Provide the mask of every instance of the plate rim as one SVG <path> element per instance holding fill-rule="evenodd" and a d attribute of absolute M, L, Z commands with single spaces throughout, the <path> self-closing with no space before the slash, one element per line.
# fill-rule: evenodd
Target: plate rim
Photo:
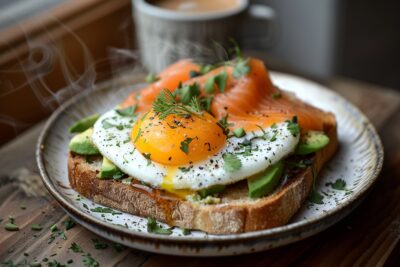
<path fill-rule="evenodd" d="M 108 232 L 114 233 L 120 236 L 122 234 L 136 240 L 153 241 L 160 243 L 182 243 L 197 244 L 206 243 L 210 244 L 227 243 L 245 241 L 253 241 L 265 238 L 272 238 L 283 235 L 289 235 L 295 233 L 306 231 L 314 226 L 325 224 L 328 219 L 338 217 L 338 220 L 347 215 L 350 211 L 343 215 L 341 213 L 348 209 L 351 210 L 362 200 L 378 178 L 382 168 L 384 157 L 382 142 L 374 126 L 361 110 L 339 94 L 323 85 L 313 81 L 297 76 L 280 72 L 270 71 L 270 75 L 272 80 L 276 77 L 283 77 L 318 87 L 318 89 L 330 94 L 336 97 L 363 119 L 364 123 L 364 129 L 369 131 L 369 133 L 373 138 L 370 139 L 376 152 L 377 159 L 374 168 L 370 170 L 371 174 L 365 187 L 354 193 L 339 206 L 311 219 L 305 219 L 292 223 L 281 226 L 263 230 L 236 234 L 220 235 L 211 235 L 206 237 L 180 236 L 170 236 L 158 235 L 153 233 L 133 231 L 129 229 L 118 227 L 102 221 L 80 210 L 77 206 L 70 203 L 57 191 L 51 178 L 46 171 L 43 157 L 43 146 L 46 139 L 51 131 L 51 127 L 63 113 L 66 109 L 83 99 L 95 91 L 110 90 L 108 86 L 97 85 L 94 89 L 90 88 L 76 95 L 68 100 L 58 107 L 56 111 L 49 117 L 39 136 L 36 148 L 36 158 L 37 164 L 41 178 L 45 186 L 50 193 L 61 205 L 64 209 L 90 224 L 95 225 Z M 133 91 L 145 85 L 145 83 L 136 83 L 132 85 L 128 85 Z M 328 227 L 337 221 L 337 220 L 328 225 Z"/>

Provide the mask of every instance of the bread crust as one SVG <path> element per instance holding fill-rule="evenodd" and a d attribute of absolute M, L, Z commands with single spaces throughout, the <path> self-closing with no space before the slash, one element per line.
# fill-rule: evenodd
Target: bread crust
<path fill-rule="evenodd" d="M 93 163 L 87 163 L 86 157 L 70 153 L 68 159 L 68 172 L 71 187 L 84 196 L 93 200 L 97 203 L 139 216 L 146 217 L 152 217 L 167 224 L 184 228 L 201 230 L 211 234 L 231 234 L 261 230 L 275 227 L 286 224 L 299 209 L 307 198 L 313 186 L 313 168 L 318 174 L 325 163 L 331 159 L 337 149 L 338 145 L 335 116 L 327 112 L 324 122 L 324 132 L 330 137 L 330 143 L 323 149 L 315 153 L 312 165 L 308 167 L 301 173 L 297 175 L 271 195 L 255 200 L 247 198 L 247 183 L 240 182 L 225 189 L 221 196 L 221 204 L 201 204 L 181 199 L 160 190 L 152 189 L 135 182 L 130 185 L 111 180 L 101 180 L 95 177 L 100 170 L 100 158 Z"/>

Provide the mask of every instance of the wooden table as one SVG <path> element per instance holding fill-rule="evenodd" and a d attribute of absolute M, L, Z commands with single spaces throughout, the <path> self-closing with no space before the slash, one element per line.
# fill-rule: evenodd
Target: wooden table
<path fill-rule="evenodd" d="M 2 219 L 0 231 L 0 258 L 2 262 L 11 260 L 15 263 L 29 263 L 36 260 L 44 266 L 55 260 L 69 266 L 84 266 L 83 261 L 88 253 L 102 266 L 208 266 L 289 266 L 349 266 L 353 265 L 364 266 L 400 266 L 400 172 L 400 92 L 352 80 L 338 78 L 326 83 L 329 87 L 337 91 L 354 103 L 369 117 L 380 133 L 385 149 L 385 161 L 383 170 L 373 190 L 360 206 L 350 215 L 326 231 L 302 241 L 272 250 L 249 255 L 219 258 L 190 258 L 160 255 L 129 249 L 117 251 L 113 243 L 106 241 L 78 225 L 65 232 L 65 241 L 62 236 L 58 236 L 49 245 L 51 234 L 50 227 L 56 223 L 60 230 L 65 230 L 64 222 L 68 217 L 57 203 L 47 192 L 43 186 L 37 171 L 34 154 L 37 137 L 43 126 L 42 122 L 0 149 L 0 218 Z M 13 232 L 4 230 L 4 226 L 11 214 L 21 230 Z M 93 238 L 109 246 L 103 249 L 94 249 Z M 75 254 L 70 248 L 74 242 L 80 246 L 84 252 Z M 35 223 L 43 224 L 42 231 L 33 231 L 30 226 Z"/>

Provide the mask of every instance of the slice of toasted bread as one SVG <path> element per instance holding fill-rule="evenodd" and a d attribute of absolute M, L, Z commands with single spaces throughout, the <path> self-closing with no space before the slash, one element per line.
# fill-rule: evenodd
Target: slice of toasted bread
<path fill-rule="evenodd" d="M 317 152 L 312 159 L 313 164 L 283 184 L 271 195 L 254 200 L 249 198 L 247 185 L 245 181 L 228 186 L 221 195 L 221 204 L 203 204 L 182 199 L 160 190 L 150 188 L 134 181 L 130 184 L 126 184 L 112 180 L 101 180 L 95 177 L 100 170 L 101 156 L 88 163 L 85 157 L 70 153 L 68 161 L 69 180 L 72 187 L 82 195 L 91 199 L 100 204 L 143 217 L 152 217 L 173 226 L 191 229 L 197 229 L 214 234 L 226 234 L 247 232 L 270 228 L 286 224 L 301 206 L 311 191 L 313 184 L 313 169 L 318 173 L 322 167 L 334 154 L 338 146 L 335 116 L 328 114 L 324 122 L 324 132 L 330 137 L 330 143 L 323 149 Z"/>

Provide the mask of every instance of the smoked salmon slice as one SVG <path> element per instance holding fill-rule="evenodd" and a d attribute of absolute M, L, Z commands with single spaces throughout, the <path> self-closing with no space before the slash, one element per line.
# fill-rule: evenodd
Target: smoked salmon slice
<path fill-rule="evenodd" d="M 187 59 L 176 62 L 167 68 L 158 75 L 159 80 L 153 83 L 139 91 L 132 94 L 124 101 L 123 106 L 128 106 L 134 104 L 138 104 L 138 111 L 144 112 L 151 109 L 153 102 L 161 91 L 165 89 L 172 91 L 178 87 L 179 83 L 188 84 L 197 83 L 201 89 L 202 95 L 209 95 L 204 88 L 208 79 L 225 72 L 227 76 L 225 89 L 222 93 L 218 90 L 214 90 L 214 99 L 211 105 L 211 112 L 218 120 L 229 115 L 229 123 L 233 123 L 231 128 L 243 127 L 246 131 L 256 130 L 259 126 L 264 127 L 268 127 L 275 123 L 291 120 L 296 115 L 300 126 L 303 130 L 322 130 L 326 113 L 303 102 L 295 97 L 291 94 L 281 90 L 274 86 L 269 76 L 269 73 L 264 64 L 261 60 L 250 58 L 247 63 L 250 69 L 248 73 L 240 77 L 234 77 L 234 62 L 229 62 L 203 75 L 192 78 L 190 76 L 191 71 L 200 72 L 200 66 Z"/>

